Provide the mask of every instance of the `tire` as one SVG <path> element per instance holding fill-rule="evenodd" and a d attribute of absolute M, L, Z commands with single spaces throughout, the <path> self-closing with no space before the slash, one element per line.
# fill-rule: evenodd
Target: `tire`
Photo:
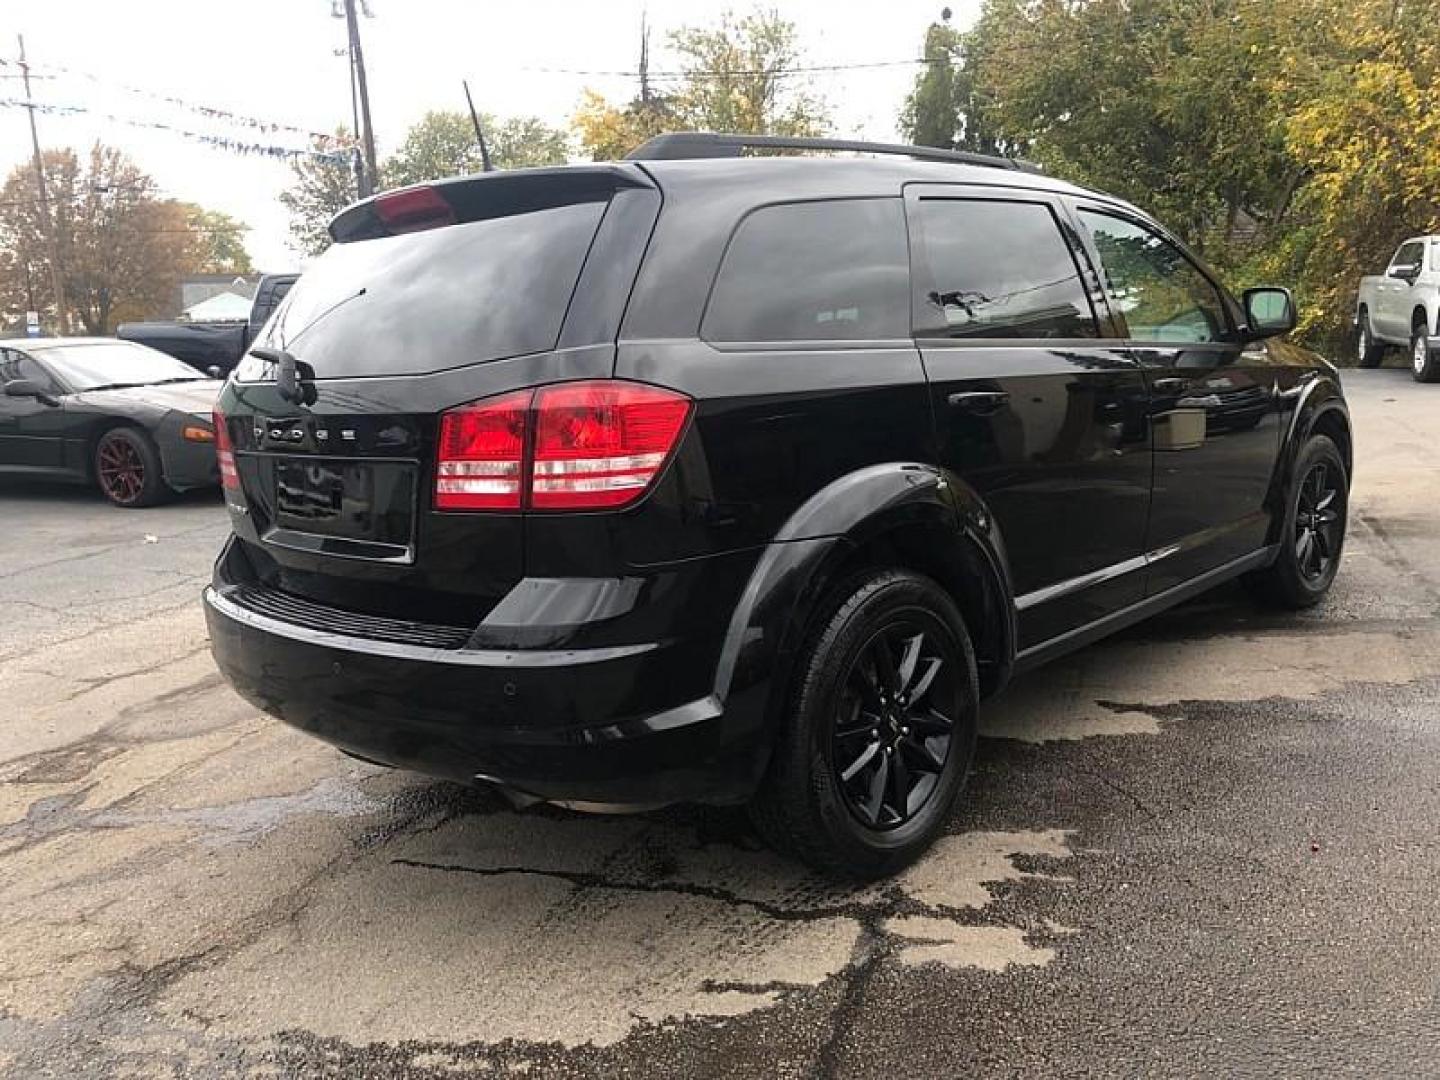
<path fill-rule="evenodd" d="M 103 433 L 97 443 L 93 457 L 94 475 L 99 489 L 112 504 L 127 509 L 150 507 L 162 502 L 170 492 L 165 483 L 160 455 L 153 441 L 144 432 L 128 427 L 116 427 Z"/>
<path fill-rule="evenodd" d="M 962 619 L 950 596 L 932 580 L 902 569 L 868 571 L 840 585 L 827 599 L 799 657 L 787 701 L 788 709 L 767 774 L 749 809 L 759 832 L 775 848 L 830 876 L 871 879 L 894 873 L 918 857 L 943 829 L 964 782 L 974 754 L 978 692 L 974 653 Z"/>
<path fill-rule="evenodd" d="M 1412 376 L 1416 382 L 1429 383 L 1440 380 L 1440 362 L 1429 347 L 1427 326 L 1418 325 L 1412 329 L 1410 351 Z"/>
<path fill-rule="evenodd" d="M 1286 495 L 1286 510 L 1277 559 L 1271 566 L 1248 577 L 1247 582 L 1262 600 L 1284 609 L 1299 610 L 1314 606 L 1325 597 L 1339 569 L 1347 524 L 1348 498 L 1348 479 L 1342 457 L 1335 443 L 1325 435 L 1313 436 L 1300 450 Z M 1318 471 L 1320 483 L 1315 486 Z"/>
<path fill-rule="evenodd" d="M 1362 307 L 1359 312 L 1358 321 L 1356 354 L 1358 363 L 1361 368 L 1372 369 L 1381 366 L 1386 349 L 1384 344 L 1376 341 L 1370 323 L 1368 309 Z"/>

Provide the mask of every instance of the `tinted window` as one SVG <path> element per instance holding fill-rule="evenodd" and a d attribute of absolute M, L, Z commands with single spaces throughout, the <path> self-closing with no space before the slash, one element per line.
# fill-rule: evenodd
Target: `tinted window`
<path fill-rule="evenodd" d="M 814 202 L 763 207 L 747 216 L 739 226 L 724 257 L 703 322 L 702 336 L 709 341 L 883 340 L 908 337 L 909 270 L 902 204 L 898 198 Z"/>
<path fill-rule="evenodd" d="M 1421 265 L 1423 258 L 1423 243 L 1416 241 L 1412 241 L 1401 245 L 1392 261 L 1392 266 L 1413 265 Z"/>
<path fill-rule="evenodd" d="M 1228 326 L 1220 296 L 1212 284 L 1179 249 L 1152 231 L 1130 221 L 1102 213 L 1081 210 L 1081 217 L 1091 232 L 1099 253 L 1111 298 L 1128 325 L 1129 337 L 1137 341 L 1202 343 L 1224 339 Z"/>
<path fill-rule="evenodd" d="M 34 382 L 42 389 L 51 393 L 59 393 L 60 389 L 48 372 L 31 357 L 15 349 L 0 349 L 0 388 L 12 381 L 27 380 Z"/>
<path fill-rule="evenodd" d="M 916 222 L 927 264 L 916 283 L 922 291 L 917 330 L 923 335 L 986 338 L 1077 338 L 1098 336 L 1095 320 L 1073 255 L 1049 206 L 1037 203 L 926 198 L 918 202 Z"/>
<path fill-rule="evenodd" d="M 578 276 L 607 204 L 591 201 L 388 237 L 333 244 L 296 282 L 256 343 L 291 349 L 321 377 L 425 373 L 554 348 Z M 258 362 L 245 359 L 238 377 L 256 378 Z"/>

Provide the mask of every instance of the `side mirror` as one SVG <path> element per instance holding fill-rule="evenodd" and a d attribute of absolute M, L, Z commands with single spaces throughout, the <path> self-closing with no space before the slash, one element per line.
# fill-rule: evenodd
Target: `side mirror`
<path fill-rule="evenodd" d="M 33 398 L 50 407 L 58 407 L 60 402 L 32 380 L 18 379 L 6 383 L 4 389 L 4 396 L 18 398 Z"/>
<path fill-rule="evenodd" d="M 1276 287 L 1260 287 L 1245 290 L 1243 297 L 1249 339 L 1256 340 L 1287 334 L 1294 329 L 1297 321 L 1295 307 L 1292 295 L 1288 289 Z"/>
<path fill-rule="evenodd" d="M 1408 264 L 1399 264 L 1391 267 L 1388 272 L 1389 277 L 1412 283 L 1419 277 L 1420 268 L 1418 264 Z"/>

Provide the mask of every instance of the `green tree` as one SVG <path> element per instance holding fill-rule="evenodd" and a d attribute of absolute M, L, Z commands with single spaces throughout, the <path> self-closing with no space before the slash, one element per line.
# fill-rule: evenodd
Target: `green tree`
<path fill-rule="evenodd" d="M 597 160 L 619 157 L 661 130 L 693 130 L 798 136 L 819 136 L 829 128 L 829 107 L 794 70 L 803 60 L 795 27 L 772 9 L 759 9 L 741 18 L 727 12 L 712 26 L 679 28 L 668 36 L 680 75 L 673 93 L 647 101 L 637 98 L 625 106 L 615 106 L 593 91 L 586 91 L 575 120 L 583 147 Z"/>
<path fill-rule="evenodd" d="M 396 187 L 480 172 L 482 161 L 473 122 L 467 114 L 456 111 L 430 111 L 410 128 L 397 151 L 382 164 L 381 173 L 386 187 Z M 499 168 L 520 168 L 564 163 L 568 157 L 568 143 L 566 134 L 545 124 L 537 118 L 525 116 L 501 120 L 482 113 L 479 118 L 494 165 Z"/>
<path fill-rule="evenodd" d="M 941 20 L 927 28 L 923 49 L 924 66 L 917 76 L 900 114 L 900 130 L 912 144 L 985 153 L 1023 153 L 1023 145 L 1002 140 L 991 129 L 976 80 L 974 55 L 983 52 L 985 41 L 981 34 L 964 35 L 949 25 L 950 10 L 945 8 Z"/>
<path fill-rule="evenodd" d="M 344 156 L 315 156 L 296 159 L 292 164 L 293 184 L 278 197 L 289 213 L 292 247 L 305 255 L 316 255 L 324 251 L 331 242 L 327 227 L 332 217 L 357 199 L 357 178 L 354 160 Z M 336 129 L 336 136 L 350 138 L 347 128 Z M 317 140 L 315 150 L 323 150 Z"/>
<path fill-rule="evenodd" d="M 196 235 L 196 272 L 203 273 L 248 274 L 253 271 L 253 263 L 244 243 L 245 225 L 230 215 L 220 211 L 208 210 L 194 203 L 182 203 L 187 225 Z"/>

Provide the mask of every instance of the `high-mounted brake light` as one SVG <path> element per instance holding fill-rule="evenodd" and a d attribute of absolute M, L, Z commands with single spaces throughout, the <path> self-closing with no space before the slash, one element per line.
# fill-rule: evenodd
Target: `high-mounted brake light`
<path fill-rule="evenodd" d="M 454 210 L 444 196 L 430 186 L 420 185 L 387 192 L 376 197 L 373 206 L 376 215 L 391 233 L 398 234 L 419 231 L 453 224 L 455 220 Z"/>
<path fill-rule="evenodd" d="M 669 390 L 612 379 L 560 384 L 514 393 L 455 409 L 441 415 L 434 503 L 439 510 L 578 510 L 617 509 L 637 501 L 657 478 L 678 442 L 693 404 L 688 397 Z"/>
<path fill-rule="evenodd" d="M 226 419 L 223 413 L 217 409 L 213 411 L 214 440 L 223 490 L 238 490 L 240 486 L 232 442 L 229 433 Z"/>

